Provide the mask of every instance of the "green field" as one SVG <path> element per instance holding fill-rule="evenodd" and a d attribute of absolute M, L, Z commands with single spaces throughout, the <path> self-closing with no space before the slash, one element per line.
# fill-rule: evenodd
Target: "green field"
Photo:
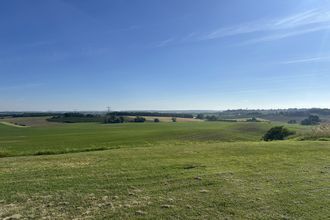
<path fill-rule="evenodd" d="M 270 128 L 272 124 L 266 123 L 235 123 L 199 122 L 187 123 L 135 123 L 113 124 L 83 123 L 59 124 L 56 126 L 36 126 L 17 128 L 17 127 L 0 124 L 0 155 L 5 156 L 33 155 L 40 154 L 53 154 L 107 149 L 133 147 L 140 145 L 153 145 L 164 142 L 189 142 L 250 141 L 258 141 L 266 130 Z"/>
<path fill-rule="evenodd" d="M 0 212 L 0 219 L 14 215 L 28 219 L 128 219 L 132 218 L 143 219 L 330 219 L 330 141 L 299 141 L 293 140 L 270 142 L 260 141 L 262 135 L 275 124 L 264 122 L 260 123 L 200 122 L 183 122 L 179 123 L 133 123 L 110 125 L 91 123 L 63 124 L 50 125 L 46 123 L 28 127 L 16 127 L 0 124 Z M 306 132 L 306 128 L 295 125 L 290 128 L 299 132 Z"/>

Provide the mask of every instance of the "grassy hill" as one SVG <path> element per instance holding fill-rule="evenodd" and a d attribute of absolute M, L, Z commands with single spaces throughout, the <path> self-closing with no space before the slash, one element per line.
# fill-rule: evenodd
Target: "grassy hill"
<path fill-rule="evenodd" d="M 15 127 L 0 123 L 0 212 L 0 219 L 12 216 L 27 219 L 158 219 L 327 219 L 330 215 L 328 205 L 330 201 L 330 141 L 299 141 L 291 140 L 275 142 L 266 142 L 260 141 L 261 136 L 271 127 L 280 123 L 216 122 L 139 123 L 110 124 L 86 123 L 65 124 L 59 123 L 53 125 L 31 122 L 30 127 Z M 308 132 L 311 128 L 298 125 L 288 125 L 291 130 L 295 130 L 299 133 Z"/>
<path fill-rule="evenodd" d="M 135 147 L 103 151 L 61 155 L 2 158 L 0 165 L 0 212 L 2 217 L 18 214 L 29 218 L 92 219 L 127 219 L 131 218 L 146 219 L 251 219 L 325 219 L 330 216 L 328 205 L 330 201 L 329 193 L 330 171 L 329 163 L 330 155 L 330 142 L 303 142 L 285 141 L 272 143 L 258 142 L 241 142 L 176 144 L 164 144 L 141 147 Z"/>
<path fill-rule="evenodd" d="M 222 122 L 211 122 L 195 123 L 183 122 L 181 123 L 135 123 L 113 124 L 84 123 L 64 124 L 57 124 L 57 126 L 43 126 L 19 128 L 0 124 L 0 146 L 0 156 L 6 156 L 51 154 L 86 151 L 100 150 L 123 147 L 133 147 L 139 145 L 151 144 L 166 142 L 183 142 L 246 141 L 258 141 L 261 137 L 272 125 L 268 123 L 250 123 L 242 122 L 238 123 Z"/>

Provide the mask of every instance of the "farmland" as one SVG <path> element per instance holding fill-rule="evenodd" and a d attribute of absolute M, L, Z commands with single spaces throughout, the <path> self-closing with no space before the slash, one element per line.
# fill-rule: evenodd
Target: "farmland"
<path fill-rule="evenodd" d="M 21 128 L 0 124 L 0 128 L 1 136 L 0 140 L 1 148 L 1 155 L 14 156 L 24 155 L 51 154 L 96 150 L 100 150 L 141 145 L 150 145 L 163 142 L 193 142 L 236 141 L 258 141 L 264 132 L 271 127 L 271 124 L 265 123 L 258 124 L 254 123 L 231 123 L 197 122 L 191 123 L 187 122 L 183 123 L 135 123 L 113 124 L 87 123 L 81 123 L 63 124 L 55 123 L 55 125 L 46 122 L 42 126 L 39 122 L 34 126 Z M 242 131 L 244 135 L 239 135 Z"/>
<path fill-rule="evenodd" d="M 29 127 L 17 127 L 0 124 L 0 219 L 12 216 L 30 219 L 110 219 L 127 219 L 131 218 L 146 219 L 180 219 L 184 218 L 197 219 L 324 219 L 330 217 L 330 212 L 327 207 L 330 202 L 330 141 L 297 141 L 294 136 L 285 141 L 266 142 L 260 141 L 262 135 L 270 128 L 280 123 L 261 122 L 257 123 L 239 122 L 225 122 L 129 123 L 118 124 L 78 123 L 71 124 L 46 122 L 40 123 L 44 119 L 36 118 L 34 123 L 30 122 Z M 299 135 L 311 129 L 298 125 L 286 125 Z M 25 119 L 16 119 L 23 123 Z"/>
<path fill-rule="evenodd" d="M 246 0 L 224 1 L 199 1 L 183 0 L 179 1 L 71 0 L 1 0 L 0 10 L 0 220 L 124 220 L 128 219 L 159 220 L 317 220 L 330 219 L 330 56 L 329 52 L 330 1 L 320 0 L 278 1 Z"/>

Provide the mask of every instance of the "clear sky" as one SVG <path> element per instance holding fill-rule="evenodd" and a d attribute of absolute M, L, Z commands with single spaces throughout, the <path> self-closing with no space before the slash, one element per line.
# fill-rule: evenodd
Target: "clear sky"
<path fill-rule="evenodd" d="M 20 0 L 1 0 L 0 5 L 0 110 L 105 110 L 109 105 L 115 110 L 137 110 L 210 109 L 259 108 L 318 107 L 330 107 L 330 1 L 325 0 L 181 0 Z"/>

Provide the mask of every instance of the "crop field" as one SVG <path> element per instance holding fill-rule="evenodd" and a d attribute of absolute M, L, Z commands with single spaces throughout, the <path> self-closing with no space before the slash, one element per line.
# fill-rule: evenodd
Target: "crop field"
<path fill-rule="evenodd" d="M 40 123 L 32 123 L 27 127 L 15 127 L 0 123 L 0 220 L 10 217 L 25 219 L 202 219 L 330 219 L 330 141 L 299 141 L 294 137 L 285 141 L 264 142 L 260 139 L 267 130 L 278 123 L 262 122 L 257 123 L 239 122 L 212 122 L 140 123 L 108 124 L 91 123 L 55 124 L 42 123 L 40 118 L 36 118 Z M 309 130 L 299 125 L 285 125 L 299 135 Z"/>
<path fill-rule="evenodd" d="M 53 122 L 51 123 L 46 120 L 50 117 L 8 117 L 6 118 L 0 119 L 0 123 L 10 125 L 10 124 L 14 125 L 18 125 L 20 127 L 24 126 L 33 127 L 44 127 L 60 125 L 61 124 Z"/>

